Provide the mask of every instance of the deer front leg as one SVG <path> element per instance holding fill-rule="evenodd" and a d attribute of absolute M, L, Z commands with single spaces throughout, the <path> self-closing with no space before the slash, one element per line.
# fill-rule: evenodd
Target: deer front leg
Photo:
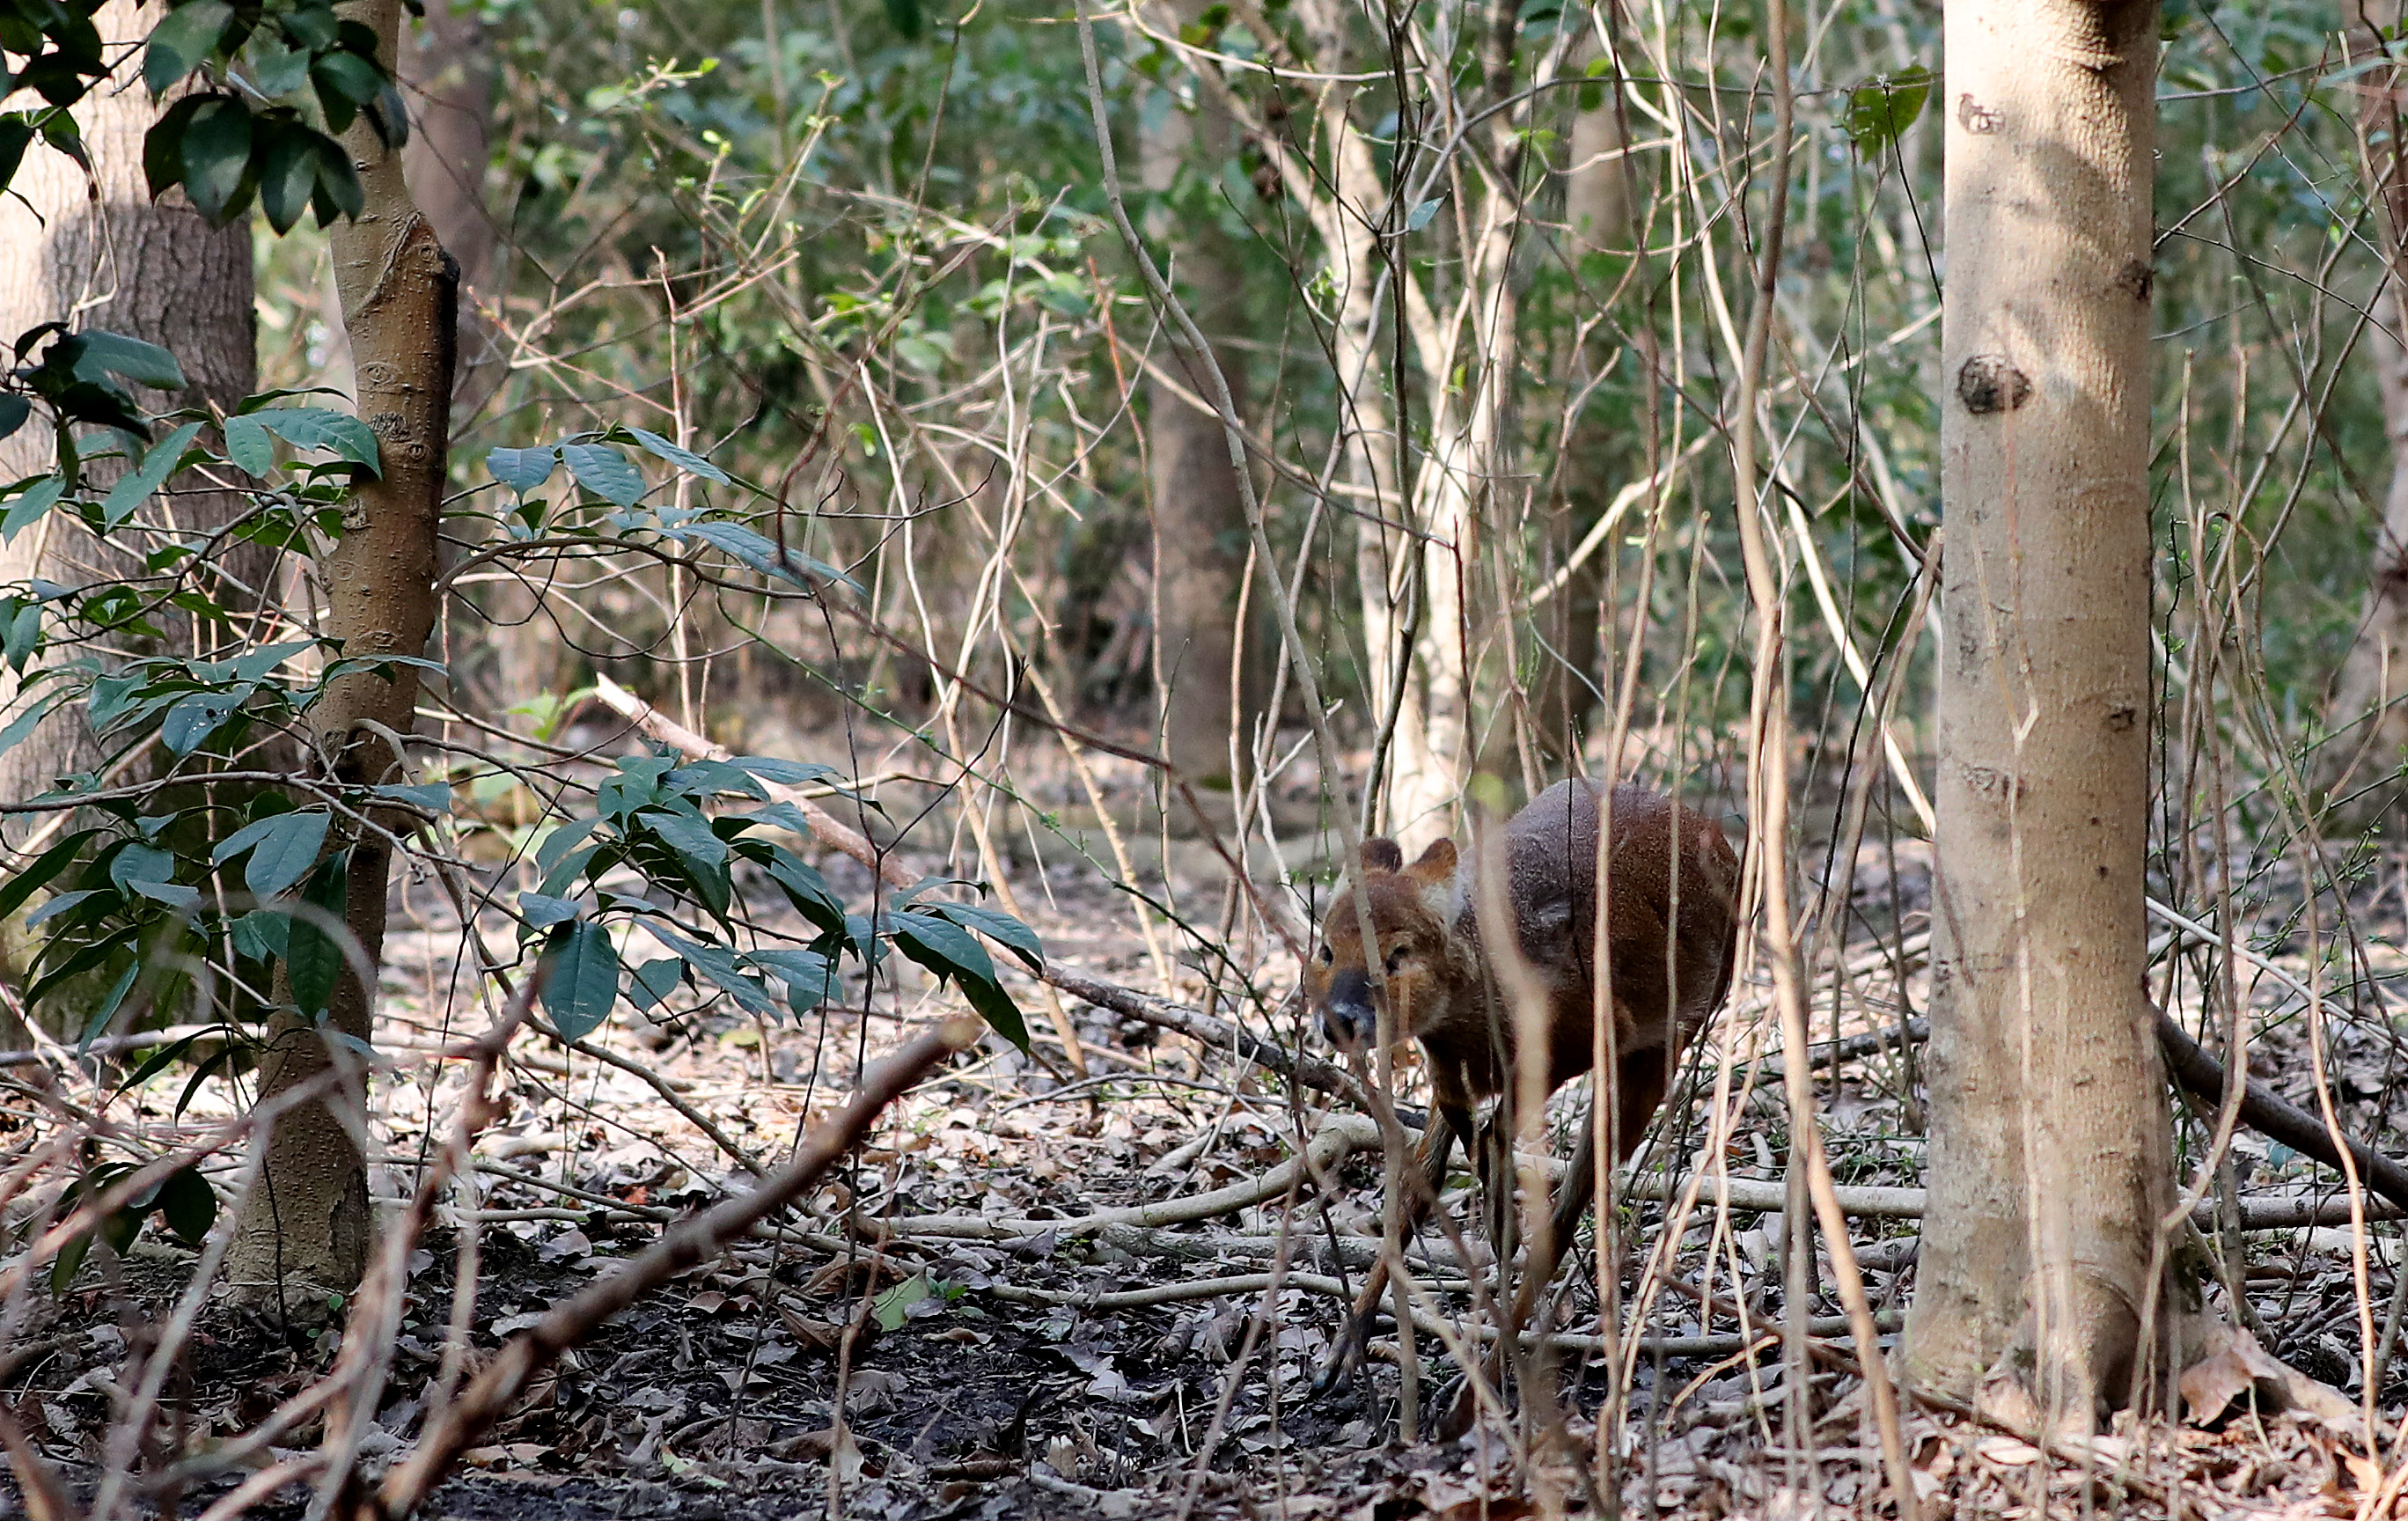
<path fill-rule="evenodd" d="M 1413 1168 L 1405 1182 L 1403 1235 L 1409 1235 L 1419 1228 L 1441 1194 L 1454 1144 L 1460 1135 L 1469 1150 L 1472 1143 L 1472 1118 L 1468 1111 L 1443 1107 L 1436 1112 L 1423 1132 Z M 1368 1348 L 1370 1329 L 1390 1284 L 1390 1266 L 1384 1256 L 1374 1261 L 1352 1305 L 1338 1348 L 1312 1388 L 1315 1395 L 1326 1392 L 1360 1363 Z"/>

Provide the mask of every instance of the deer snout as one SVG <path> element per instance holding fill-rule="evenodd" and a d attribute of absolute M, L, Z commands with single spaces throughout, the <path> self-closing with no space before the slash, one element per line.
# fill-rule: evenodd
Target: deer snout
<path fill-rule="evenodd" d="M 1376 1040 L 1377 1016 L 1373 1002 L 1373 989 L 1365 969 L 1347 969 L 1334 973 L 1322 1001 L 1321 1012 L 1326 1030 L 1334 1044 L 1345 1051 L 1366 1049 Z"/>

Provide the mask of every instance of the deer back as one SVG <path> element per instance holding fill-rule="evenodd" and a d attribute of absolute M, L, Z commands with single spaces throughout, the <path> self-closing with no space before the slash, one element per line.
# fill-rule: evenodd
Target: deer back
<path fill-rule="evenodd" d="M 1623 1052 L 1684 1045 L 1727 995 L 1736 941 L 1737 858 L 1720 825 L 1641 785 L 1626 782 L 1612 788 L 1605 914 L 1608 978 L 1617 1017 L 1616 1046 Z M 1508 877 L 1523 954 L 1552 983 L 1594 1008 L 1598 822 L 1603 787 L 1590 779 L 1573 779 L 1550 787 L 1507 825 Z M 1584 1015 L 1577 1021 L 1584 1038 L 1590 1027 Z"/>

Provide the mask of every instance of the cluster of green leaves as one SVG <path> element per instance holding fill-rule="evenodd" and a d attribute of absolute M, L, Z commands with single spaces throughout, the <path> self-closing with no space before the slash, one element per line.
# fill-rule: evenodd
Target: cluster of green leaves
<path fill-rule="evenodd" d="M 290 231 L 305 211 L 314 211 L 320 226 L 360 213 L 364 193 L 351 159 L 336 136 L 364 116 L 388 148 L 397 148 L 407 136 L 407 117 L 394 82 L 377 60 L 377 36 L 365 23 L 341 16 L 331 0 L 179 0 L 148 39 L 143 80 L 156 98 L 204 69 L 212 87 L 179 97 L 145 136 L 144 167 L 154 197 L 178 184 L 207 219 L 222 225 L 256 202 L 277 232 Z"/>
<path fill-rule="evenodd" d="M 185 1243 L 198 1247 L 217 1217 L 217 1198 L 194 1165 L 178 1168 L 143 1188 L 62 1248 L 50 1265 L 49 1282 L 52 1294 L 63 1294 L 72 1283 L 97 1240 L 122 1255 L 132 1243 L 148 1218 L 156 1214 Z M 88 1200 L 99 1198 L 140 1169 L 134 1163 L 109 1160 L 91 1167 L 64 1191 L 58 1207 L 64 1215 Z"/>
<path fill-rule="evenodd" d="M 10 66 L 0 85 L 0 94 L 30 90 L 54 105 L 71 104 L 81 96 L 91 81 L 106 72 L 102 40 L 93 21 L 102 0 L 0 0 L 0 56 L 24 58 L 24 65 Z"/>
<path fill-rule="evenodd" d="M 514 504 L 498 521 L 509 538 L 581 538 L 620 547 L 666 539 L 687 548 L 715 550 L 728 560 L 763 576 L 807 592 L 824 582 L 860 589 L 847 573 L 765 535 L 735 515 L 707 506 L 643 505 L 652 489 L 621 446 L 636 446 L 692 476 L 719 484 L 735 484 L 730 476 L 710 461 L 649 430 L 624 426 L 580 434 L 551 446 L 494 448 L 487 455 L 488 471 L 513 494 Z M 557 503 L 538 495 L 565 464 L 574 489 Z"/>
<path fill-rule="evenodd" d="M 278 734 L 298 738 L 331 683 L 357 673 L 440 667 L 410 655 L 351 656 L 332 639 L 252 640 L 213 577 L 192 573 L 210 552 L 239 541 L 311 556 L 339 530 L 340 503 L 357 477 L 378 472 L 377 438 L 354 417 L 273 393 L 249 398 L 222 422 L 216 445 L 198 414 L 143 415 L 119 380 L 172 384 L 172 359 L 108 335 L 54 335 L 27 389 L 61 410 L 62 468 L 0 489 L 0 534 L 10 538 L 50 514 L 64 514 L 139 557 L 143 577 L 74 588 L 36 581 L 0 589 L 0 651 L 22 680 L 0 753 L 22 742 L 47 714 L 75 704 L 112 756 L 148 747 L 157 758 L 155 784 L 105 789 L 101 771 L 64 778 L 27 807 L 79 825 L 0 880 L 0 919 L 29 910 L 28 1003 L 72 999 L 84 1040 L 148 1009 L 197 1007 L 225 1026 L 193 1083 L 243 1048 L 235 1026 L 278 1008 L 322 1019 L 342 973 L 351 851 L 367 816 L 440 818 L 452 805 L 447 782 L 365 785 L 329 775 L 292 785 L 211 785 Z M 591 1032 L 624 995 L 652 1009 L 681 981 L 753 1014 L 809 1012 L 827 997 L 846 956 L 874 968 L 891 947 L 957 985 L 996 1029 L 1025 1044 L 1025 1026 L 978 934 L 1040 966 L 1037 938 L 1008 915 L 913 892 L 867 915 L 849 912 L 815 869 L 762 830 L 809 831 L 804 815 L 767 789 L 831 782 L 826 768 L 763 758 L 686 765 L 652 755 L 623 760 L 596 790 L 596 811 L 550 827 L 538 859 L 542 884 L 520 899 L 530 942 L 541 940 L 543 1006 L 573 1036 Z M 587 538 L 601 549 L 640 538 L 723 554 L 735 566 L 808 588 L 844 578 L 708 507 L 645 509 L 650 487 L 625 444 L 710 484 L 734 483 L 706 458 L 642 429 L 612 429 L 541 447 L 496 450 L 488 463 L 521 505 L 512 520 L 528 533 Z M 179 533 L 173 516 L 140 511 L 174 475 L 195 468 L 250 485 L 250 510 L 216 535 Z M 744 926 L 736 874 L 740 868 L 773 884 L 812 926 L 808 939 L 770 944 Z M 203 629 L 215 659 L 158 652 L 165 610 Z M 611 931 L 638 923 L 673 956 L 623 969 Z M 535 495 L 564 465 L 579 489 L 554 511 Z M 79 468 L 105 452 L 121 453 L 128 468 L 104 487 Z M 70 405 L 108 423 L 106 451 L 65 423 Z M 106 661 L 80 652 L 106 643 Z"/>
<path fill-rule="evenodd" d="M 774 828 L 808 836 L 810 825 L 792 801 L 774 798 L 768 788 L 836 783 L 836 773 L 824 766 L 754 756 L 685 763 L 663 753 L 624 758 L 596 792 L 596 811 L 552 831 L 536 853 L 540 883 L 517 900 L 528 938 L 542 937 L 549 966 L 540 995 L 546 1012 L 565 1033 L 579 1039 L 602 1024 L 623 995 L 646 1011 L 658 1007 L 681 982 L 755 1016 L 803 1015 L 829 997 L 844 958 L 875 969 L 891 946 L 958 987 L 992 1026 L 1020 1046 L 1028 1043 L 1023 1017 L 972 929 L 1006 947 L 1034 969 L 1042 969 L 1042 945 L 1018 920 L 982 906 L 925 897 L 940 881 L 921 883 L 872 915 L 851 912 L 815 868 L 762 831 Z M 737 916 L 739 870 L 767 881 L 796 909 L 811 933 L 768 942 L 741 931 Z M 670 955 L 624 968 L 610 926 L 638 926 Z M 708 811 L 707 807 L 730 796 L 748 806 Z"/>
<path fill-rule="evenodd" d="M 341 17 L 333 0 L 174 0 L 144 47 L 142 75 L 156 98 L 200 72 L 206 84 L 178 98 L 145 136 L 144 165 L 153 196 L 179 185 L 201 214 L 222 224 L 257 203 L 280 233 L 314 208 L 321 226 L 361 210 L 362 185 L 336 136 L 365 115 L 387 145 L 400 144 L 408 128 L 398 90 L 377 56 L 377 38 L 366 24 Z M 47 106 L 0 116 L 0 189 L 5 189 L 35 141 L 43 141 L 91 166 L 71 111 L 112 68 L 96 26 L 97 0 L 0 0 L 0 95 L 29 91 Z"/>

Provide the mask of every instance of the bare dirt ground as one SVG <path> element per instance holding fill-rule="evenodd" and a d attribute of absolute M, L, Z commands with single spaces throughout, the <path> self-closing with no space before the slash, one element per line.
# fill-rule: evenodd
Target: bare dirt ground
<path fill-rule="evenodd" d="M 1039 1045 L 1029 1057 L 993 1039 L 890 1112 L 869 1143 L 800 1211 L 623 1315 L 574 1353 L 477 1449 L 428 1514 L 510 1521 L 597 1517 L 1343 1517 L 1889 1514 L 1827 1256 L 1811 1304 L 1784 1307 L 1781 1216 L 1703 1205 L 1666 1241 L 1667 1207 L 1629 1182 L 1603 1242 L 1584 1236 L 1554 1323 L 1594 1333 L 1600 1281 L 1623 1306 L 1619 1345 L 1569 1344 L 1556 1355 L 1567 1418 L 1557 1426 L 1488 1419 L 1458 1442 L 1398 1443 L 1396 1331 L 1361 1377 L 1326 1396 L 1311 1392 L 1378 1230 L 1378 1151 L 1346 1149 L 1324 1187 L 1290 1159 L 1340 1113 L 1240 1060 L 1069 998 L 1089 1076 L 1072 1078 L 1039 987 L 1013 978 Z M 474 1195 L 457 1188 L 416 1256 L 393 1380 L 363 1456 L 372 1470 L 408 1449 L 440 1378 L 463 1243 L 478 1251 L 472 1361 L 651 1241 L 676 1212 L 747 1185 L 736 1150 L 769 1163 L 842 1100 L 859 1068 L 950 1001 L 908 971 L 796 1027 L 698 1005 L 654 1024 L 624 1008 L 596 1040 L 616 1063 L 523 1035 L 508 1069 L 508 1112 L 478 1141 Z M 2340 1393 L 2286 1414 L 2283 1381 L 2234 1353 L 2215 1409 L 2071 1445 L 1928 1409 L 1906 1421 L 1925 1515 L 2379 1515 L 2395 1500 L 2408 1358 L 2379 1357 L 2376 1399 L 2365 1400 L 2366 1346 L 2394 1315 L 2398 1237 L 2386 1227 L 2252 1234 L 2240 1256 L 2248 1318 L 2271 1353 Z M 1066 836 L 1110 862 L 1116 848 L 1063 787 L 1063 837 L 999 828 L 1019 905 L 1057 961 L 1233 1018 L 1294 1048 L 1312 1041 L 1287 998 L 1296 968 L 1275 936 L 1232 913 L 1217 856 L 1199 842 L 1122 837 L 1146 895 L 1228 952 L 1211 960 L 1060 843 Z M 127 1350 L 153 1333 L 194 1256 L 149 1235 L 122 1259 L 103 1251 L 4 1348 L 0 1401 L 72 1487 L 93 1478 Z M 388 945 L 373 1191 L 404 1198 L 457 1099 L 459 1068 L 436 1053 L 485 1020 L 459 990 L 469 942 L 441 893 L 406 882 Z M 2408 1119 L 2395 1021 L 2408 1003 L 2401 855 L 2377 857 L 2346 906 L 2372 976 L 2340 988 L 2321 971 L 2337 1117 L 2397 1154 Z M 1701 1163 L 1736 1180 L 1781 1178 L 1787 1123 L 1765 1079 L 1766 989 L 1742 985 L 1632 1177 L 1684 1178 Z M 1821 962 L 1815 1035 L 1852 1036 L 1920 1013 L 1928 857 L 1912 843 L 1865 850 L 1846 948 Z M 234 1438 L 332 1361 L 339 1337 L 310 1306 L 275 1316 L 210 1311 L 172 1407 L 190 1451 Z M 1912 1055 L 1885 1050 L 1823 1070 L 1819 1102 L 1842 1184 L 1919 1184 L 1922 1151 Z M 2304 999 L 2258 977 L 2253 1068 L 2314 1111 Z M 1855 1242 L 1885 1329 L 1913 1292 L 1914 1221 L 1860 1218 Z M 2307 981 L 2307 929 L 2273 863 L 2252 944 Z M 2244 1135 L 2235 1173 L 2249 1197 L 2335 1189 L 2297 1156 Z M 1433 1313 L 1469 1336 L 1471 1299 L 1445 1232 L 1423 1241 Z M 1235 1191 L 1286 1168 L 1297 1184 L 1160 1225 L 1110 1212 Z M 173 1083 L 137 1099 L 152 1143 L 196 1132 L 211 1103 L 172 1117 Z M 1826 1351 L 1788 1372 L 1767 1326 L 1802 1310 Z M 158 1514 L 199 1515 L 241 1468 L 164 1499 Z M 1453 1365 L 1417 1331 L 1424 1403 Z M 830 882 L 851 899 L 867 895 L 867 873 L 831 858 Z M 1815 1417 L 1813 1448 L 1786 1445 L 1793 1398 Z M 1595 1487 L 1600 1418 L 1618 1456 L 1608 1495 Z M 282 1432 L 245 1467 L 314 1444 L 308 1428 Z M 302 1515 L 308 1495 L 293 1486 L 254 1514 Z M 2170 969 L 2161 997 L 2195 1010 L 2197 990 Z M 494 915 L 480 928 L 507 960 L 513 926 Z M 927 870 L 954 858 L 932 823 Z M 0 1483 L 0 1515 L 24 1510 L 22 1492 Z M 1577 1085 L 1557 1100 L 1565 1128 L 1578 1116 Z M 497 868 L 498 897 L 524 884 Z"/>

